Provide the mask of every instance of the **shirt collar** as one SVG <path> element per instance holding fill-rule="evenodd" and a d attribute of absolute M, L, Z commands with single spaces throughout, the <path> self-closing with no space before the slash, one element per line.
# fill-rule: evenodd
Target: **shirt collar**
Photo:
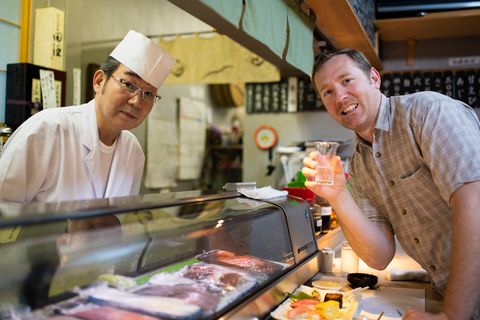
<path fill-rule="evenodd" d="M 388 106 L 388 98 L 383 94 L 381 94 L 381 101 L 377 119 L 375 126 L 375 131 L 380 130 L 385 131 L 389 131 L 390 125 L 390 114 Z M 372 148 L 371 147 L 370 143 L 366 141 L 355 132 L 354 140 L 355 150 L 360 153 L 360 148 L 359 143 L 368 148 Z"/>

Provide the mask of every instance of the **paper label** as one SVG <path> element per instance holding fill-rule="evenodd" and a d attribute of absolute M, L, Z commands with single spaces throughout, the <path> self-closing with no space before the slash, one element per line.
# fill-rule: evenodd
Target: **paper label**
<path fill-rule="evenodd" d="M 322 217 L 324 215 L 331 215 L 332 211 L 332 207 L 322 207 L 322 211 L 321 213 Z"/>
<path fill-rule="evenodd" d="M 73 68 L 73 105 L 80 105 L 81 103 L 81 69 L 79 68 Z"/>
<path fill-rule="evenodd" d="M 55 93 L 56 107 L 61 107 L 61 100 L 62 86 L 62 82 L 58 80 L 55 80 Z"/>
<path fill-rule="evenodd" d="M 32 92 L 31 99 L 33 103 L 37 102 L 41 102 L 41 83 L 39 79 L 32 78 Z"/>
<path fill-rule="evenodd" d="M 43 109 L 52 108 L 56 108 L 56 93 L 54 75 L 53 71 L 48 70 L 40 69 L 40 77 L 42 94 L 43 102 Z"/>

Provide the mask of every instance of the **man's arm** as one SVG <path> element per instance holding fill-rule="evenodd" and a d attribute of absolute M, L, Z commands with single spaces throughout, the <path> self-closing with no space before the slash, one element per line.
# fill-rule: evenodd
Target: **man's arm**
<path fill-rule="evenodd" d="M 477 282 L 480 277 L 480 203 L 480 181 L 475 181 L 464 185 L 455 191 L 450 198 L 450 204 L 454 212 L 452 236 L 452 244 L 450 274 L 442 313 L 437 315 L 411 310 L 406 313 L 404 319 L 448 319 L 453 320 L 470 319 L 480 298 L 480 287 Z"/>
<path fill-rule="evenodd" d="M 360 258 L 370 267 L 378 270 L 382 270 L 386 268 L 393 258 L 395 254 L 395 240 L 392 232 L 379 230 L 366 216 L 356 203 L 347 187 L 340 157 L 336 157 L 335 178 L 335 182 L 333 186 L 316 185 L 314 181 L 316 164 L 315 162 L 316 152 L 312 152 L 310 156 L 304 159 L 304 163 L 306 166 L 302 171 L 307 178 L 305 186 L 317 194 L 329 200 L 330 204 L 337 215 L 344 234 L 349 243 Z"/>
<path fill-rule="evenodd" d="M 455 191 L 450 198 L 450 204 L 454 212 L 452 236 L 452 242 L 450 274 L 445 298 L 444 311 L 449 315 L 451 319 L 470 319 L 471 316 L 480 298 L 480 287 L 478 283 L 480 276 L 480 181 L 475 181 L 464 185 Z M 460 297 L 468 297 L 461 300 Z"/>

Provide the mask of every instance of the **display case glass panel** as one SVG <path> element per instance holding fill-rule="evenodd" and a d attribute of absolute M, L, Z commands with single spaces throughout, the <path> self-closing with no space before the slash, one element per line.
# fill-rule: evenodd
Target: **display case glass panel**
<path fill-rule="evenodd" d="M 315 241 L 297 244 L 293 232 L 310 234 L 315 239 L 307 204 L 301 199 L 286 197 L 272 201 L 262 201 L 246 198 L 235 192 L 194 191 L 193 192 L 147 195 L 143 196 L 21 206 L 1 205 L 0 234 L 0 309 L 44 317 L 56 313 L 71 313 L 81 305 L 93 306 L 106 305 L 115 308 L 163 318 L 179 319 L 200 318 L 216 318 L 249 298 L 251 294 L 269 286 L 298 264 L 302 253 L 312 254 L 317 251 Z M 143 309 L 138 305 L 121 304 L 122 297 L 109 299 L 119 294 L 140 295 L 145 299 L 179 299 L 192 305 L 192 311 L 179 314 Z M 214 306 L 206 306 L 192 297 L 216 296 Z M 307 230 L 291 230 L 299 227 Z M 128 301 L 135 300 L 129 296 Z"/>

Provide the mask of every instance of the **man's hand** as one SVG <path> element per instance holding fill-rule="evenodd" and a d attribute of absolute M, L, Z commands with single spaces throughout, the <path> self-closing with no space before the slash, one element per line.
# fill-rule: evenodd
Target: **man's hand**
<path fill-rule="evenodd" d="M 345 176 L 341 162 L 341 158 L 338 156 L 335 157 L 334 185 L 320 185 L 315 183 L 315 177 L 317 173 L 317 157 L 319 157 L 319 153 L 316 151 L 311 152 L 309 157 L 305 157 L 303 161 L 305 166 L 302 170 L 302 172 L 306 178 L 305 186 L 316 194 L 321 196 L 329 200 L 332 204 L 336 202 L 337 199 L 342 192 L 348 192 L 346 185 L 346 181 Z"/>
<path fill-rule="evenodd" d="M 454 320 L 446 314 L 447 313 L 442 312 L 438 314 L 433 314 L 425 312 L 423 312 L 415 310 L 408 310 L 405 315 L 402 319 L 405 320 Z"/>

